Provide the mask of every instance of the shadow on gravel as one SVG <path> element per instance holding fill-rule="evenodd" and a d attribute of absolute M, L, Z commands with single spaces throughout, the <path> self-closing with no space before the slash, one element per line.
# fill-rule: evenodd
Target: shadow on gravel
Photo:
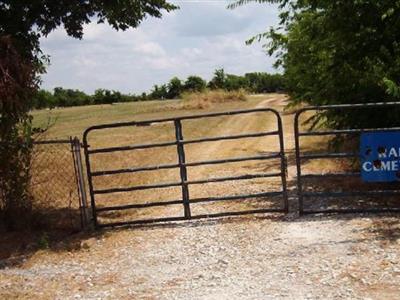
<path fill-rule="evenodd" d="M 38 251 L 46 249 L 57 252 L 72 251 L 79 250 L 85 246 L 85 241 L 94 238 L 99 238 L 105 233 L 100 231 L 82 231 L 80 224 L 80 212 L 76 209 L 60 208 L 46 209 L 34 211 L 32 225 L 30 230 L 7 231 L 0 226 L 0 270 L 6 267 L 18 266 L 35 254 Z"/>
<path fill-rule="evenodd" d="M 96 240 L 102 238 L 105 232 L 101 231 L 92 231 L 76 233 L 77 232 L 63 231 L 57 230 L 59 231 L 51 231 L 43 232 L 35 231 L 13 232 L 0 232 L 1 235 L 0 240 L 1 245 L 0 256 L 0 270 L 9 267 L 16 267 L 20 266 L 37 252 L 43 250 L 49 250 L 55 252 L 68 252 L 77 251 L 83 249 L 87 249 L 91 246 L 87 242 L 92 243 L 92 240 Z"/>

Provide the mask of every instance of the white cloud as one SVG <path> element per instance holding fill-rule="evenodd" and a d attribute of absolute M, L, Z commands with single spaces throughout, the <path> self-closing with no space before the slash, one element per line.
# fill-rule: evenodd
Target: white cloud
<path fill-rule="evenodd" d="M 81 89 L 91 93 L 97 88 L 105 88 L 137 93 L 149 90 L 155 84 L 165 83 L 175 75 L 183 79 L 195 73 L 209 80 L 216 68 L 225 68 L 226 72 L 241 74 L 254 71 L 273 71 L 272 66 L 273 60 L 267 57 L 259 44 L 246 46 L 245 41 L 253 35 L 266 30 L 270 25 L 277 24 L 277 9 L 268 5 L 250 5 L 234 10 L 226 10 L 226 1 L 200 1 L 191 3 L 179 2 L 181 10 L 166 15 L 161 19 L 151 18 L 145 21 L 136 29 L 117 32 L 105 24 L 92 23 L 85 27 L 83 40 L 77 40 L 67 37 L 64 30 L 60 29 L 50 34 L 48 38 L 41 40 L 44 52 L 51 55 L 51 65 L 48 69 L 48 74 L 44 76 L 43 87 L 49 89 L 59 86 Z"/>
<path fill-rule="evenodd" d="M 139 54 L 153 56 L 164 56 L 167 54 L 166 53 L 162 46 L 155 42 L 149 41 L 151 42 L 145 42 L 134 46 L 134 51 L 138 52 Z"/>

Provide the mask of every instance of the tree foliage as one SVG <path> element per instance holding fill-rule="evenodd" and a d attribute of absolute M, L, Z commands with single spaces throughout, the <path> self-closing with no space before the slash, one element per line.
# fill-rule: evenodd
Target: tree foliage
<path fill-rule="evenodd" d="M 27 101 L 37 87 L 36 73 L 31 61 L 26 59 L 18 53 L 10 37 L 0 37 L 0 148 L 0 220 L 3 220 L 8 229 L 15 229 L 17 225 L 25 222 L 31 207 L 31 200 L 28 189 L 31 146 L 32 147 L 30 118 L 27 113 L 29 106 Z M 18 222 L 18 218 L 22 218 L 22 222 Z"/>
<path fill-rule="evenodd" d="M 7 225 L 12 229 L 16 220 L 23 220 L 30 207 L 28 183 L 29 183 L 29 166 L 31 142 L 31 119 L 29 111 L 33 104 L 32 96 L 37 88 L 40 74 L 44 72 L 44 66 L 48 60 L 42 54 L 39 43 L 39 38 L 47 35 L 58 27 L 63 26 L 70 37 L 83 38 L 83 26 L 93 21 L 100 23 L 106 22 L 116 30 L 125 30 L 131 27 L 137 27 L 147 16 L 161 17 L 163 11 L 171 11 L 177 7 L 164 0 L 124 0 L 114 1 L 92 0 L 69 1 L 65 0 L 56 1 L 46 0 L 5 0 L 0 2 L 0 161 L 0 212 Z M 60 103 L 69 104 L 73 102 L 86 101 L 85 95 L 77 91 L 58 89 L 54 94 Z M 49 94 L 42 92 L 38 95 L 39 106 L 49 99 Z"/>
<path fill-rule="evenodd" d="M 341 0 L 333 1 L 329 0 L 273 1 L 266 0 L 257 2 L 279 3 L 281 11 L 281 22 L 279 26 L 253 38 L 249 42 L 267 38 L 265 46 L 269 53 L 278 55 L 277 64 L 283 67 L 287 86 L 293 103 L 305 102 L 316 105 L 346 103 L 362 103 L 399 100 L 394 88 L 400 81 L 400 8 L 400 1 L 386 0 Z M 328 125 L 338 127 L 342 126 L 369 127 L 399 125 L 398 111 L 392 110 L 382 110 L 380 115 L 373 111 L 366 111 L 354 113 L 336 112 L 326 115 Z M 250 1 L 238 1 L 234 6 L 240 5 Z M 394 84 L 390 88 L 390 82 Z"/>
<path fill-rule="evenodd" d="M 202 77 L 192 75 L 187 78 L 184 84 L 184 88 L 186 91 L 193 92 L 200 92 L 204 90 L 205 90 L 207 83 L 206 85 L 206 81 L 201 78 Z"/>

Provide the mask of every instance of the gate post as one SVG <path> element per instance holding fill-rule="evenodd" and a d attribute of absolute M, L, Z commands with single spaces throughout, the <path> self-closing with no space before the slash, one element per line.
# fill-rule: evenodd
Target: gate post
<path fill-rule="evenodd" d="M 281 177 L 282 189 L 284 201 L 284 209 L 285 213 L 288 213 L 289 211 L 288 195 L 287 188 L 287 182 L 286 178 L 287 174 L 287 162 L 285 152 L 284 142 L 283 129 L 282 120 L 279 114 L 277 114 L 277 118 L 279 135 L 280 155 L 281 165 Z"/>
<path fill-rule="evenodd" d="M 82 228 L 84 228 L 88 225 L 88 221 L 87 208 L 88 210 L 87 200 L 86 187 L 84 177 L 82 160 L 81 153 L 81 148 L 80 141 L 76 136 L 74 139 L 70 138 L 74 163 L 74 167 L 76 180 L 78 191 L 80 203 L 81 223 Z"/>
<path fill-rule="evenodd" d="M 294 120 L 294 124 L 295 144 L 296 168 L 297 176 L 297 191 L 299 207 L 299 215 L 303 215 L 304 211 L 303 206 L 302 180 L 301 163 L 300 151 L 299 130 L 299 119 L 300 115 L 302 112 L 302 110 L 296 112 Z"/>
<path fill-rule="evenodd" d="M 90 128 L 89 128 L 84 131 L 83 136 L 83 143 L 85 159 L 87 176 L 91 203 L 92 219 L 94 227 L 96 230 L 100 227 L 98 225 L 97 214 L 96 205 L 94 195 L 93 182 L 92 177 L 91 166 L 89 158 L 89 147 L 90 147 L 87 141 L 87 136 L 90 130 Z"/>
<path fill-rule="evenodd" d="M 180 173 L 182 190 L 182 197 L 184 208 L 184 214 L 186 218 L 190 219 L 191 215 L 189 199 L 189 192 L 187 182 L 187 169 L 185 164 L 186 162 L 185 157 L 184 146 L 182 142 L 183 140 L 182 125 L 180 119 L 174 120 L 176 139 L 177 144 L 178 160 L 180 169 Z"/>

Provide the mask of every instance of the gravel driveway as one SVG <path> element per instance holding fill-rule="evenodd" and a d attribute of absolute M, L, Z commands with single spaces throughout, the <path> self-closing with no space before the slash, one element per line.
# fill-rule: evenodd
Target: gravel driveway
<path fill-rule="evenodd" d="M 91 237 L 81 234 L 50 249 L 37 252 L 17 265 L 0 264 L 0 299 L 212 299 L 398 299 L 400 294 L 400 222 L 398 217 L 387 215 L 312 216 L 301 217 L 291 214 L 287 216 L 277 215 L 265 215 L 185 222 L 135 228 L 112 230 L 95 234 Z M 294 170 L 290 167 L 288 176 L 293 176 Z M 288 148 L 293 147 L 289 140 Z"/>
<path fill-rule="evenodd" d="M 127 229 L 110 232 L 83 241 L 79 250 L 61 252 L 43 251 L 37 253 L 20 267 L 5 268 L 0 271 L 0 298 L 61 299 L 340 299 L 396 299 L 400 293 L 400 237 L 398 233 L 398 219 L 394 217 L 352 216 L 338 218 L 316 217 L 303 218 L 272 216 L 199 221 L 188 223 L 181 223 L 137 229 Z"/>

